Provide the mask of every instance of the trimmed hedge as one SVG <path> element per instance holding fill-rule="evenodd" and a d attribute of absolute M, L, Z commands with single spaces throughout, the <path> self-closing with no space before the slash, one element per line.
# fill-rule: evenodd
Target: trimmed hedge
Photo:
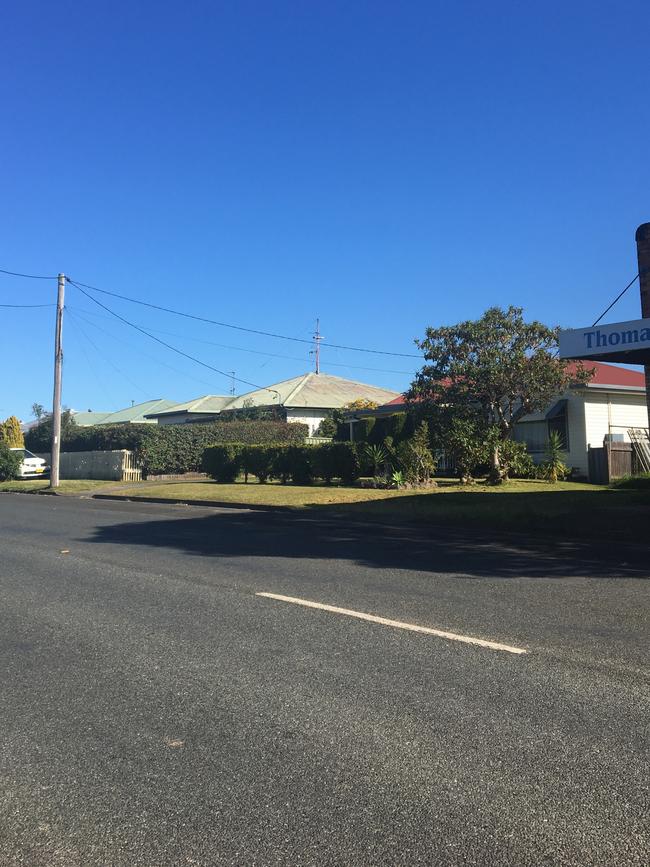
<path fill-rule="evenodd" d="M 146 424 L 102 425 L 88 427 L 75 427 L 62 439 L 62 451 L 83 451 L 128 449 L 134 451 L 146 474 L 177 474 L 200 471 L 205 447 L 220 443 L 264 444 L 279 443 L 283 444 L 303 443 L 309 429 L 306 424 L 277 421 L 250 421 L 217 422 L 206 424 L 162 425 Z M 30 431 L 26 438 L 27 448 L 36 451 L 49 451 L 49 442 L 44 444 Z"/>
<path fill-rule="evenodd" d="M 240 472 L 256 475 L 262 484 L 270 478 L 278 479 L 285 484 L 290 481 L 295 484 L 308 485 L 317 477 L 329 483 L 336 477 L 346 484 L 352 484 L 360 476 L 360 463 L 355 445 L 348 443 L 330 443 L 312 446 L 279 444 L 266 446 L 249 446 L 240 443 L 212 445 L 205 449 L 202 466 L 207 473 L 218 482 L 233 483 Z"/>

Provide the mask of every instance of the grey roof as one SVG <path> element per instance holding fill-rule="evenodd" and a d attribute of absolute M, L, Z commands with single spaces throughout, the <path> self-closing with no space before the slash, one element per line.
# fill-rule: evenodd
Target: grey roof
<path fill-rule="evenodd" d="M 210 413 L 218 414 L 233 398 L 229 396 L 210 395 L 205 395 L 183 403 L 173 404 L 161 410 L 159 409 L 146 415 L 146 418 L 156 418 L 170 415 L 199 413 L 197 414 Z"/>
<path fill-rule="evenodd" d="M 318 374 L 311 372 L 272 385 L 262 389 L 257 389 L 232 399 L 223 409 L 237 409 L 246 406 L 264 406 L 281 405 L 287 408 L 302 408 L 331 409 L 340 408 L 357 399 L 371 400 L 383 404 L 398 396 L 397 392 L 327 374 Z"/>

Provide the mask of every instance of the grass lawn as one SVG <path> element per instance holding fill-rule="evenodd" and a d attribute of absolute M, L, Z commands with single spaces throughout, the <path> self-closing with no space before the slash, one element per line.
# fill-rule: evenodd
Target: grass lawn
<path fill-rule="evenodd" d="M 218 484 L 209 479 L 186 483 L 143 483 L 132 495 L 185 500 L 211 500 L 217 502 L 256 506 L 310 508 L 357 517 L 384 520 L 409 520 L 439 524 L 444 522 L 564 536 L 607 538 L 643 542 L 650 540 L 650 496 L 648 492 L 623 490 L 573 482 L 551 484 L 541 481 L 517 480 L 495 487 L 480 483 L 464 487 L 455 480 L 440 480 L 437 488 L 423 491 L 398 491 L 315 485 L 307 486 L 250 483 Z"/>
<path fill-rule="evenodd" d="M 104 487 L 115 487 L 119 482 L 98 480 L 62 480 L 57 490 L 58 493 L 66 495 L 72 495 L 87 491 L 93 491 L 93 493 Z M 45 479 L 30 479 L 5 482 L 0 482 L 0 492 L 34 492 L 49 489 L 49 480 Z"/>

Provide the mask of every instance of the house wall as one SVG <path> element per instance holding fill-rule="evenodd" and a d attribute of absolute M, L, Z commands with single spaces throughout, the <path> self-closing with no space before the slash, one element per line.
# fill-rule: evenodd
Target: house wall
<path fill-rule="evenodd" d="M 313 435 L 323 419 L 327 417 L 328 411 L 324 409 L 316 409 L 300 408 L 292 409 L 286 409 L 287 421 L 303 423 L 309 425 L 309 436 Z"/>
<path fill-rule="evenodd" d="M 645 394 L 641 393 L 601 392 L 588 392 L 585 401 L 586 436 L 586 444 L 596 448 L 602 446 L 604 436 L 609 433 L 614 434 L 624 434 L 625 440 L 630 441 L 626 431 L 632 427 L 648 428 L 648 421 Z"/>
<path fill-rule="evenodd" d="M 171 425 L 175 425 L 196 422 L 202 422 L 206 423 L 218 420 L 218 413 L 212 413 L 207 414 L 193 413 L 189 414 L 187 413 L 183 412 L 177 414 L 162 416 L 157 419 L 160 426 Z"/>
<path fill-rule="evenodd" d="M 585 397 L 582 392 L 571 390 L 562 395 L 560 399 L 566 399 L 567 431 L 567 448 L 565 452 L 567 465 L 573 468 L 579 475 L 588 476 L 588 461 L 586 440 Z M 515 429 L 515 439 L 527 442 L 529 452 L 536 463 L 541 463 L 545 458 L 546 447 L 548 439 L 548 423 L 545 413 L 553 407 L 549 406 L 546 412 L 525 416 Z"/>

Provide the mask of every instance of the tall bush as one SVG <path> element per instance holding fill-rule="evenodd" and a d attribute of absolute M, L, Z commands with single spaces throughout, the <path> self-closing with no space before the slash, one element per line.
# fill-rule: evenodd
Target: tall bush
<path fill-rule="evenodd" d="M 23 459 L 22 453 L 11 451 L 10 447 L 4 442 L 0 442 L 0 481 L 7 481 L 19 478 Z"/>
<path fill-rule="evenodd" d="M 243 448 L 242 444 L 231 444 L 214 445 L 204 450 L 202 461 L 203 470 L 219 483 L 234 483 L 241 469 Z"/>
<path fill-rule="evenodd" d="M 19 420 L 14 416 L 9 416 L 0 426 L 0 441 L 4 441 L 9 448 L 24 448 L 24 437 L 21 429 Z"/>

